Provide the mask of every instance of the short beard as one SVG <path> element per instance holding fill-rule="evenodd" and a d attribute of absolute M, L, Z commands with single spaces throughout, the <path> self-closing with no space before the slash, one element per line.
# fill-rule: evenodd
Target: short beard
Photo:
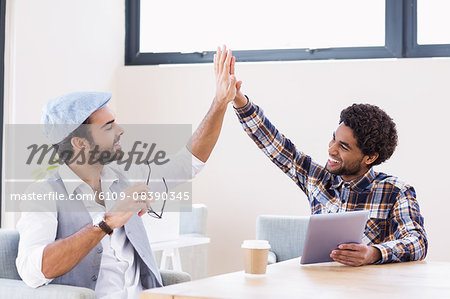
<path fill-rule="evenodd" d="M 361 159 L 361 160 L 352 164 L 347 167 L 342 167 L 334 171 L 330 170 L 328 167 L 328 163 L 326 163 L 326 169 L 331 173 L 335 175 L 343 176 L 350 176 L 358 174 L 361 170 L 362 166 L 361 167 L 361 163 L 363 159 Z"/>
<path fill-rule="evenodd" d="M 124 155 L 124 153 L 121 149 L 114 151 L 112 146 L 111 148 L 106 148 L 98 149 L 98 152 L 94 153 L 90 151 L 90 157 L 89 162 L 92 163 L 104 165 L 108 164 L 114 161 L 117 161 L 122 159 Z"/>

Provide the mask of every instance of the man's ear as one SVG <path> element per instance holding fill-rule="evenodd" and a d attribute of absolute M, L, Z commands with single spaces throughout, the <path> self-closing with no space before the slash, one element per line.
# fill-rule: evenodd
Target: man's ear
<path fill-rule="evenodd" d="M 71 143 L 74 149 L 77 150 L 81 150 L 88 146 L 88 143 L 86 139 L 84 138 L 78 137 L 74 137 L 71 139 Z"/>
<path fill-rule="evenodd" d="M 365 156 L 366 160 L 365 162 L 367 166 L 369 166 L 373 163 L 378 159 L 379 155 L 380 154 L 376 153 L 372 155 L 369 155 Z"/>

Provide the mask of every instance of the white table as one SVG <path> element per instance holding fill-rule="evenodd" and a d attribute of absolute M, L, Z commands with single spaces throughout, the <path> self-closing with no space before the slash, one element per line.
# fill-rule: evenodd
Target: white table
<path fill-rule="evenodd" d="M 179 248 L 192 246 L 206 244 L 210 243 L 210 238 L 200 236 L 196 234 L 184 234 L 175 240 L 159 242 L 151 243 L 151 247 L 154 252 L 158 251 L 162 251 L 162 255 L 161 260 L 160 269 L 164 270 L 168 270 L 168 266 L 167 259 L 171 258 L 174 271 L 182 271 L 181 261 L 179 252 Z"/>

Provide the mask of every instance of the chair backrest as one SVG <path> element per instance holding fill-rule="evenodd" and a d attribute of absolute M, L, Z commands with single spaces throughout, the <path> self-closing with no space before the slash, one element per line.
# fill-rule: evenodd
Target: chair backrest
<path fill-rule="evenodd" d="M 271 246 L 271 250 L 276 254 L 278 262 L 298 257 L 302 255 L 304 245 L 310 216 L 293 216 L 271 215 L 260 215 L 257 219 L 257 230 L 256 228 L 257 239 L 268 240 Z"/>
<path fill-rule="evenodd" d="M 17 271 L 15 263 L 18 252 L 19 234 L 18 230 L 6 229 L 0 229 L 0 278 L 11 279 L 21 279 Z"/>
<path fill-rule="evenodd" d="M 203 204 L 192 204 L 192 212 L 180 212 L 180 234 L 195 234 L 206 235 L 207 210 L 207 206 Z"/>

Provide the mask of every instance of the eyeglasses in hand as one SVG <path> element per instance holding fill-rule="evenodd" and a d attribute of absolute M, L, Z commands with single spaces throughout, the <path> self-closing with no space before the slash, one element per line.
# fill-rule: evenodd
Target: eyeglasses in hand
<path fill-rule="evenodd" d="M 164 196 L 161 196 L 163 203 L 160 214 L 156 212 L 150 207 L 147 212 L 150 216 L 159 219 L 161 219 L 163 214 L 164 209 L 166 202 L 166 201 L 164 198 Z M 151 168 L 149 162 L 147 162 L 147 164 L 149 168 L 149 173 L 148 175 L 146 184 L 148 185 L 150 180 L 151 170 Z M 164 177 L 163 176 L 162 180 L 165 186 L 165 193 L 168 194 L 168 187 Z"/>

